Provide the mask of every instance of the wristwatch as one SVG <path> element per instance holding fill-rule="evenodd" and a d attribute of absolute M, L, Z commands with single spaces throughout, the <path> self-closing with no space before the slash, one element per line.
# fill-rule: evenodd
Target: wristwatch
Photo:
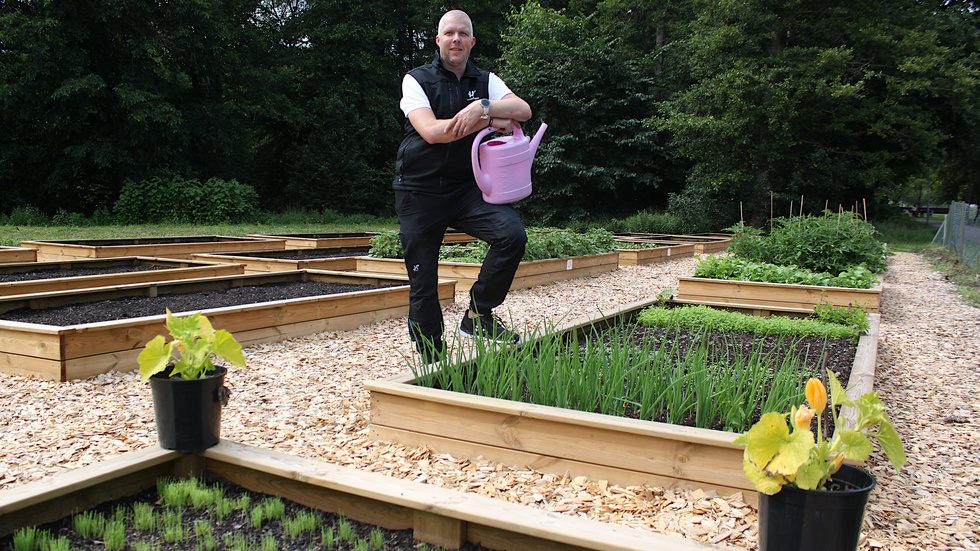
<path fill-rule="evenodd" d="M 480 117 L 483 119 L 488 119 L 489 117 L 490 103 L 490 99 L 481 99 L 481 105 L 483 109 L 483 115 Z"/>

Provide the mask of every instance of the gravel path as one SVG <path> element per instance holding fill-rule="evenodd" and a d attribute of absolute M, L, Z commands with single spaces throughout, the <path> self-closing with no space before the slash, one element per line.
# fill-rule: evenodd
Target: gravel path
<path fill-rule="evenodd" d="M 228 373 L 233 396 L 224 414 L 222 437 L 286 453 L 327 461 L 544 508 L 749 549 L 755 548 L 757 513 L 737 496 L 725 499 L 699 491 L 683 492 L 647 487 L 615 487 L 599 481 L 542 475 L 520 467 L 456 459 L 427 450 L 366 440 L 369 403 L 361 382 L 402 372 L 411 349 L 403 318 L 379 322 L 354 331 L 326 333 L 246 349 L 249 368 Z M 980 310 L 965 305 L 942 275 L 931 271 L 919 255 L 899 253 L 891 259 L 883 298 L 877 386 L 906 445 L 910 460 L 903 472 L 895 474 L 882 454 L 873 456 L 869 466 L 879 480 L 870 503 L 862 549 L 975 549 L 980 547 L 980 472 L 972 452 L 980 447 L 976 392 L 980 382 Z M 134 373 L 115 373 L 63 384 L 5 375 L 0 391 L 0 490 L 156 444 L 149 390 Z M 514 326 L 581 317 L 659 294 L 663 288 L 676 288 L 676 276 L 692 274 L 695 259 L 681 259 L 658 265 L 622 268 L 616 272 L 513 292 L 498 313 Z M 458 293 L 455 304 L 445 309 L 447 328 L 454 328 L 466 305 L 466 294 Z"/>

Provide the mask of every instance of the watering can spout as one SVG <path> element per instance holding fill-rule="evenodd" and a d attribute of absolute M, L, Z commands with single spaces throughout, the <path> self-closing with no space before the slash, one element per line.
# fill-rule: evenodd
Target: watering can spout
<path fill-rule="evenodd" d="M 537 131 L 537 132 L 530 142 L 530 152 L 532 161 L 534 157 L 539 144 L 543 136 L 545 131 L 548 127 L 546 123 L 542 122 Z"/>

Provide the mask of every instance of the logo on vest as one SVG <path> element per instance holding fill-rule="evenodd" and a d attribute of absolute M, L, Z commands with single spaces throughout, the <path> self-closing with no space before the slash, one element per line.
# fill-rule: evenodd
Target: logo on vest
<path fill-rule="evenodd" d="M 476 90 L 469 90 L 467 94 L 467 101 L 471 101 L 476 99 Z"/>

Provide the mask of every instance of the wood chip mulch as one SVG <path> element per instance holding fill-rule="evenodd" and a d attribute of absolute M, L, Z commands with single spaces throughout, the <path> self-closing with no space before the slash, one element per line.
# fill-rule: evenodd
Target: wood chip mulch
<path fill-rule="evenodd" d="M 367 440 L 369 406 L 363 380 L 392 376 L 406 369 L 405 357 L 412 353 L 403 318 L 380 322 L 351 331 L 325 333 L 247 348 L 248 369 L 231 371 L 226 379 L 233 396 L 223 414 L 222 437 L 294 455 L 383 473 L 396 477 L 494 497 L 562 513 L 643 528 L 697 540 L 756 549 L 757 512 L 737 495 L 723 499 L 709 492 L 668 490 L 654 487 L 620 487 L 603 481 L 541 474 L 521 467 L 458 459 L 426 449 Z M 910 463 L 898 474 L 877 451 L 868 465 L 879 482 L 869 504 L 861 550 L 979 549 L 980 540 L 980 467 L 975 457 L 980 447 L 980 353 L 980 310 L 965 304 L 942 274 L 931 271 L 920 255 L 900 252 L 891 258 L 885 281 L 876 386 L 905 443 Z M 107 374 L 82 381 L 59 383 L 5 375 L 0 390 L 0 491 L 156 444 L 149 388 L 132 372 Z M 662 289 L 676 288 L 678 275 L 691 275 L 696 259 L 680 259 L 661 264 L 622 268 L 614 272 L 512 292 L 497 313 L 515 327 L 578 318 L 658 295 Z M 448 330 L 454 329 L 465 307 L 467 295 L 458 292 L 455 303 L 444 310 Z"/>

